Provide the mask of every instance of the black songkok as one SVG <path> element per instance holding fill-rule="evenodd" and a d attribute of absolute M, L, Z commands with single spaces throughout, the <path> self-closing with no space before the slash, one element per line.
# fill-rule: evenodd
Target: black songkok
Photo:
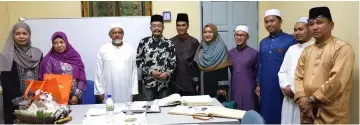
<path fill-rule="evenodd" d="M 152 15 L 151 18 L 151 23 L 154 22 L 159 21 L 157 22 L 162 22 L 163 24 L 163 16 L 159 15 L 155 14 L 157 15 Z"/>
<path fill-rule="evenodd" d="M 328 7 L 313 7 L 315 8 L 311 8 L 309 11 L 309 19 L 314 19 L 320 17 L 324 17 L 330 20 L 331 21 L 332 21 L 332 17 L 330 11 Z"/>
<path fill-rule="evenodd" d="M 181 21 L 183 21 L 189 23 L 188 16 L 186 13 L 178 13 L 177 16 L 176 22 Z"/>

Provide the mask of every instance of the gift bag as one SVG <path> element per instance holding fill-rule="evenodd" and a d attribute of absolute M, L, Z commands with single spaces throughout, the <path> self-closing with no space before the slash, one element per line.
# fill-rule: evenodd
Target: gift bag
<path fill-rule="evenodd" d="M 28 84 L 26 91 L 24 93 L 24 98 L 27 99 L 28 99 L 29 92 L 31 91 L 32 93 L 36 93 L 37 90 L 45 91 L 43 90 L 46 88 L 45 84 L 46 86 L 46 81 L 39 81 L 33 80 L 29 81 L 31 80 L 26 80 L 25 83 Z M 39 95 L 35 95 L 35 96 L 31 98 L 31 100 L 35 100 L 39 98 L 41 96 Z"/>
<path fill-rule="evenodd" d="M 46 86 L 47 92 L 52 94 L 52 95 L 55 99 L 55 101 L 59 104 L 68 104 L 68 101 L 70 97 L 70 95 L 73 79 L 72 75 L 54 74 L 44 74 L 44 80 L 47 81 L 48 86 L 47 84 Z"/>

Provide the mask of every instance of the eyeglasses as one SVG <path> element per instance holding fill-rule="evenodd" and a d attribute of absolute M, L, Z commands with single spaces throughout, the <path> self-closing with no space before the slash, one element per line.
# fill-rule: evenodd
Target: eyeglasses
<path fill-rule="evenodd" d="M 237 34 L 233 37 L 247 37 L 249 35 L 241 34 Z"/>

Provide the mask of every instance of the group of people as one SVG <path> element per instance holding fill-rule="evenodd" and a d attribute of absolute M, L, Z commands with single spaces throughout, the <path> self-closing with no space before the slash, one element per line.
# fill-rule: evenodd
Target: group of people
<path fill-rule="evenodd" d="M 260 42 L 258 69 L 256 81 L 256 93 L 260 100 L 260 113 L 264 118 L 266 123 L 273 124 L 349 124 L 349 111 L 352 82 L 352 75 L 355 59 L 355 55 L 350 44 L 338 38 L 334 37 L 331 33 L 334 27 L 334 23 L 330 11 L 329 7 L 315 7 L 310 9 L 308 17 L 302 17 L 294 24 L 294 34 L 290 35 L 282 32 L 281 27 L 282 20 L 279 10 L 273 9 L 265 11 L 265 27 L 270 34 Z"/>
<path fill-rule="evenodd" d="M 141 94 L 144 101 L 148 101 L 165 97 L 173 93 L 178 93 L 182 96 L 197 95 L 210 95 L 211 97 L 228 96 L 228 90 L 231 89 L 230 100 L 236 101 L 240 110 L 258 110 L 268 124 L 333 123 L 348 123 L 350 95 L 352 83 L 352 72 L 355 56 L 351 45 L 331 35 L 334 25 L 329 8 L 325 7 L 316 7 L 309 10 L 309 17 L 302 17 L 295 23 L 293 36 L 281 31 L 282 20 L 279 9 L 271 9 L 266 11 L 264 20 L 266 29 L 270 35 L 261 40 L 259 51 L 247 46 L 247 42 L 250 36 L 248 27 L 244 25 L 237 26 L 234 33 L 235 48 L 228 50 L 215 25 L 211 24 L 204 25 L 201 42 L 187 33 L 190 24 L 187 13 L 178 13 L 176 21 L 177 35 L 170 39 L 166 38 L 162 35 L 164 28 L 163 16 L 159 15 L 151 16 L 150 28 L 153 35 L 141 40 L 136 49 L 123 39 L 125 31 L 120 23 L 111 24 L 108 34 L 112 41 L 100 47 L 97 56 L 97 64 L 95 72 L 95 95 L 98 103 L 103 103 L 107 94 L 111 94 L 114 102 L 119 103 L 133 101 L 134 96 Z M 14 105 L 14 99 L 23 95 L 26 88 L 25 80 L 43 80 L 43 74 L 71 74 L 74 78 L 70 95 L 69 104 L 81 104 L 81 99 L 87 84 L 84 69 L 84 65 L 79 54 L 70 44 L 64 32 L 55 32 L 51 39 L 53 47 L 44 58 L 40 50 L 31 46 L 31 29 L 26 23 L 18 22 L 12 29 L 0 58 L 1 81 L 3 90 L 5 123 L 10 125 L 14 120 L 13 111 L 18 107 Z"/>
<path fill-rule="evenodd" d="M 83 94 L 86 89 L 86 78 L 84 70 L 84 65 L 79 54 L 69 43 L 66 35 L 62 32 L 55 32 L 51 38 L 52 48 L 44 58 L 43 53 L 37 48 L 31 46 L 31 29 L 26 23 L 20 22 L 15 24 L 8 36 L 5 47 L 0 58 L 0 77 L 3 94 L 4 122 L 6 124 L 10 124 L 14 123 L 14 117 L 13 112 L 19 107 L 18 103 L 22 101 L 21 96 L 22 98 L 27 87 L 26 80 L 44 80 L 44 74 L 63 74 L 72 75 L 73 79 L 70 94 L 69 104 L 77 104 L 81 103 L 81 99 Z"/>

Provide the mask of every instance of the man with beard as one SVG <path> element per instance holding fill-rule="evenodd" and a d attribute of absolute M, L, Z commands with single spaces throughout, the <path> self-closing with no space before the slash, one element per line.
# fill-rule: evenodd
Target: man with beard
<path fill-rule="evenodd" d="M 170 94 L 170 90 L 168 85 L 174 70 L 176 66 L 176 57 L 174 44 L 169 39 L 165 38 L 162 34 L 164 27 L 163 17 L 160 14 L 151 16 L 150 28 L 152 32 L 152 36 L 146 37 L 141 40 L 138 46 L 137 50 L 136 63 L 138 67 L 142 73 L 142 77 L 141 81 L 143 85 L 142 90 L 143 88 L 143 99 L 147 101 L 166 97 Z"/>
<path fill-rule="evenodd" d="M 195 38 L 191 36 L 187 33 L 189 26 L 189 24 L 188 15 L 184 13 L 180 13 L 177 15 L 176 24 L 176 29 L 178 33 L 179 34 L 175 36 L 170 40 L 174 43 L 176 51 L 177 62 L 176 69 L 171 80 L 171 85 L 173 92 L 178 93 L 182 96 L 187 96 L 196 95 L 197 93 L 197 89 L 199 82 L 199 75 L 200 73 L 195 61 L 194 62 L 194 57 L 197 49 L 199 46 L 199 41 Z"/>
<path fill-rule="evenodd" d="M 293 98 L 294 96 L 295 90 L 294 79 L 295 71 L 298 61 L 299 58 L 304 48 L 314 43 L 314 39 L 312 39 L 311 33 L 309 30 L 307 22 L 308 22 L 308 18 L 306 17 L 301 17 L 296 23 L 294 27 L 294 36 L 295 36 L 298 43 L 290 47 L 285 55 L 284 60 L 280 68 L 280 70 L 278 74 L 280 87 L 284 94 L 282 110 L 281 119 L 281 124 L 300 124 L 300 111 L 298 105 L 296 105 Z"/>
<path fill-rule="evenodd" d="M 288 34 L 283 32 L 281 28 L 282 21 L 283 21 L 280 15 L 280 11 L 276 9 L 270 9 L 265 12 L 264 24 L 266 29 L 270 35 L 261 40 L 260 44 L 259 55 L 259 62 L 258 66 L 257 79 L 256 78 L 257 84 L 256 92 L 260 99 L 260 113 L 264 118 L 267 124 L 281 124 L 281 111 L 283 98 L 283 94 L 279 86 L 278 76 L 277 74 L 283 61 L 283 59 L 288 48 L 296 43 L 296 39 L 292 36 Z"/>
<path fill-rule="evenodd" d="M 231 73 L 231 96 L 232 100 L 236 101 L 238 105 L 238 109 L 247 111 L 250 110 L 256 110 L 257 98 L 254 92 L 256 85 L 256 78 L 258 59 L 258 52 L 254 49 L 246 45 L 249 38 L 249 28 L 244 25 L 238 25 L 235 30 L 234 36 L 236 44 L 236 47 L 229 51 L 229 57 L 231 61 L 232 65 L 230 69 Z"/>
<path fill-rule="evenodd" d="M 122 41 L 124 35 L 124 31 L 120 23 L 115 23 L 110 26 L 109 36 L 112 40 L 112 43 L 108 43 L 101 46 L 98 52 L 97 57 L 97 65 L 95 73 L 95 94 L 97 98 L 97 103 L 103 103 L 105 95 L 111 95 L 114 103 L 122 103 L 132 101 L 132 95 L 138 94 L 138 77 L 136 63 L 136 56 L 135 49 L 131 45 L 127 43 Z"/>

